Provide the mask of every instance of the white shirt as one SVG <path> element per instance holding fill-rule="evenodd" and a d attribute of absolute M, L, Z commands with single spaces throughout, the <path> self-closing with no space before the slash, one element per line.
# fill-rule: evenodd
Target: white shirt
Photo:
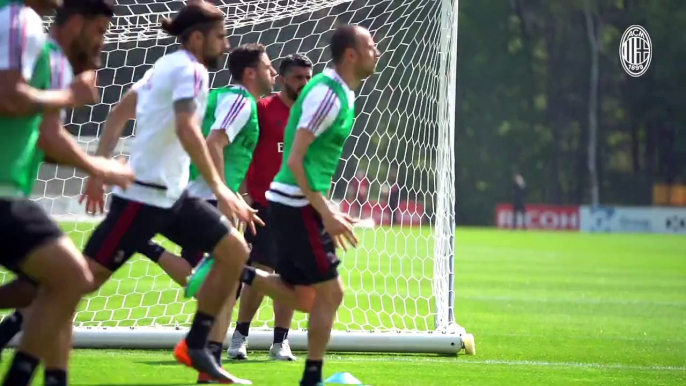
<path fill-rule="evenodd" d="M 252 105 L 248 99 L 242 95 L 234 93 L 224 93 L 219 98 L 215 112 L 214 122 L 210 130 L 221 130 L 225 132 L 231 144 L 236 137 L 249 121 L 252 113 Z M 216 198 L 208 185 L 202 176 L 198 176 L 198 178 L 190 183 L 188 190 L 190 196 L 210 200 L 215 200 Z M 244 86 L 237 86 L 236 88 L 245 90 Z"/>
<path fill-rule="evenodd" d="M 189 179 L 190 156 L 187 154 L 177 136 L 174 106 L 175 101 L 192 98 L 195 103 L 197 117 L 199 125 L 205 114 L 209 89 L 209 76 L 206 68 L 184 49 L 161 57 L 149 72 L 145 81 L 137 85 L 136 132 L 131 145 L 130 165 L 138 181 L 165 187 L 164 190 L 133 184 L 125 191 L 120 188 L 115 188 L 112 193 L 124 198 L 163 208 L 170 208 L 187 187 Z"/>
<path fill-rule="evenodd" d="M 330 87 L 322 83 L 313 88 L 305 97 L 302 104 L 302 113 L 298 125 L 298 130 L 309 130 L 317 137 L 327 131 L 331 126 L 340 112 L 341 102 L 337 95 Z M 288 185 L 276 182 L 272 182 L 270 186 L 270 190 L 277 190 L 290 196 L 301 196 L 304 198 L 291 198 L 268 191 L 265 193 L 267 200 L 295 207 L 303 207 L 309 204 L 308 200 L 304 196 L 301 189 L 297 186 Z M 354 106 L 355 94 L 347 85 L 334 69 L 324 69 L 323 74 L 338 82 L 348 94 L 348 103 L 351 108 Z"/>
<path fill-rule="evenodd" d="M 0 70 L 19 70 L 27 82 L 31 79 L 36 61 L 43 50 L 48 36 L 44 33 L 42 19 L 35 11 L 22 3 L 12 3 L 0 9 Z"/>
<path fill-rule="evenodd" d="M 55 90 L 66 89 L 70 86 L 74 78 L 73 69 L 69 60 L 61 49 L 60 45 L 50 37 L 49 40 L 56 46 L 60 48 L 58 51 L 51 51 L 50 54 L 51 80 L 51 84 L 50 88 Z M 64 122 L 66 118 L 66 109 L 62 109 L 60 113 L 62 121 Z"/>

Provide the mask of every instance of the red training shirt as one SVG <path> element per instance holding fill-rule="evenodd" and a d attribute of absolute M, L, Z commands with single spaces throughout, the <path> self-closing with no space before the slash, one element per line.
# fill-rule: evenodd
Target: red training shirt
<path fill-rule="evenodd" d="M 256 203 L 266 206 L 267 202 L 265 194 L 282 164 L 284 132 L 289 118 L 290 109 L 276 93 L 258 100 L 257 107 L 260 133 L 258 142 L 255 148 L 251 164 L 246 177 L 246 183 L 248 194 Z"/>

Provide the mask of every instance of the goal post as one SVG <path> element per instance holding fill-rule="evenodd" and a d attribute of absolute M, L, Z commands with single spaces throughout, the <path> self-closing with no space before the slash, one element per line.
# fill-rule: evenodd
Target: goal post
<path fill-rule="evenodd" d="M 347 23 L 363 25 L 370 30 L 382 53 L 376 71 L 356 92 L 357 121 L 347 145 L 330 195 L 340 208 L 362 218 L 367 226 L 357 228 L 360 248 L 341 253 L 341 275 L 347 291 L 336 321 L 330 347 L 332 351 L 381 352 L 456 353 L 466 346 L 473 352 L 473 338 L 455 321 L 455 292 L 455 172 L 454 161 L 457 55 L 457 0 L 221 0 L 218 5 L 225 12 L 231 45 L 258 42 L 266 45 L 269 56 L 276 61 L 292 53 L 303 53 L 313 61 L 315 74 L 331 64 L 326 46 L 335 26 Z M 108 283 L 80 304 L 75 320 L 75 347 L 170 348 L 179 341 L 190 325 L 196 301 L 184 299 L 182 290 L 150 261 L 137 255 L 116 273 Z M 179 9 L 184 2 L 119 0 L 118 13 L 106 38 L 103 57 L 104 67 L 97 73 L 102 95 L 101 103 L 68 113 L 68 129 L 92 153 L 107 113 L 124 93 L 158 58 L 179 46 L 158 28 L 158 21 Z M 81 248 L 98 220 L 86 215 L 77 200 L 85 180 L 83 174 L 65 166 L 43 165 L 32 198 L 44 206 Z M 266 298 L 251 325 L 250 349 L 268 349 L 271 343 L 272 301 Z M 294 349 L 306 349 L 306 316 L 296 312 L 289 340 Z M 211 74 L 212 88 L 231 84 L 227 69 Z M 136 134 L 135 124 L 128 126 L 116 152 L 128 155 L 128 139 Z M 7 282 L 12 276 L 0 271 L 0 281 Z M 168 248 L 175 248 L 170 242 L 162 240 Z"/>

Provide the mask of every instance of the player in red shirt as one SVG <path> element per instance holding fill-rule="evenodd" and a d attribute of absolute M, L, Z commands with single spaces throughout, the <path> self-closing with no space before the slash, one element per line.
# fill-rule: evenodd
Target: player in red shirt
<path fill-rule="evenodd" d="M 253 159 L 244 183 L 247 193 L 246 201 L 256 210 L 265 223 L 265 227 L 259 227 L 256 235 L 245 231 L 245 237 L 252 250 L 248 263 L 253 266 L 272 273 L 276 267 L 273 235 L 268 214 L 265 194 L 281 166 L 282 159 L 284 131 L 288 120 L 291 107 L 306 84 L 312 77 L 312 63 L 305 55 L 295 54 L 286 57 L 280 63 L 278 81 L 281 87 L 281 91 L 261 99 L 257 104 L 260 133 L 259 139 L 253 154 Z M 247 341 L 250 325 L 265 295 L 250 286 L 244 286 L 241 294 L 238 321 L 228 351 L 229 357 L 233 359 L 247 359 Z M 292 361 L 296 359 L 291 352 L 287 339 L 294 310 L 276 301 L 274 305 L 275 319 L 274 340 L 269 354 L 273 359 Z"/>

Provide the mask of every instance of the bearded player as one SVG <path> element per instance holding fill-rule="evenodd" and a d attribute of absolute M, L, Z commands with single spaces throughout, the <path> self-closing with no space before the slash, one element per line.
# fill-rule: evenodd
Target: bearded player
<path fill-rule="evenodd" d="M 309 317 L 308 340 L 308 356 L 300 386 L 323 386 L 322 376 L 323 359 L 338 308 L 344 299 L 343 286 L 336 269 L 340 262 L 336 255 L 336 246 L 345 248 L 347 242 L 356 247 L 357 239 L 353 232 L 354 219 L 332 208 L 327 199 L 333 176 L 337 169 L 344 145 L 352 130 L 355 116 L 354 91 L 363 80 L 374 73 L 379 53 L 369 31 L 359 26 L 346 25 L 336 28 L 329 46 L 334 67 L 314 77 L 303 90 L 292 108 L 284 139 L 284 162 L 266 194 L 269 203 L 270 219 L 274 226 L 277 243 L 277 269 L 284 283 L 297 287 L 313 287 L 316 294 Z"/>
<path fill-rule="evenodd" d="M 2 98 L 0 121 L 0 166 L 0 233 L 11 248 L 3 254 L 1 263 L 24 277 L 24 282 L 40 284 L 42 289 L 35 299 L 35 311 L 27 318 L 25 334 L 3 381 L 3 385 L 22 386 L 30 384 L 40 361 L 45 365 L 45 383 L 58 386 L 67 384 L 67 362 L 71 344 L 72 315 L 78 302 L 92 284 L 92 276 L 83 257 L 71 241 L 38 205 L 28 199 L 45 152 L 54 161 L 79 168 L 91 175 L 125 187 L 134 179 L 130 169 L 116 162 L 88 156 L 62 127 L 62 107 L 78 104 L 74 87 L 66 91 L 73 77 L 73 69 L 80 72 L 97 68 L 103 38 L 113 14 L 112 5 L 100 0 L 67 1 L 58 9 L 50 39 L 43 40 L 41 18 L 19 3 L 0 6 L 0 47 L 7 55 L 1 57 L 0 76 L 6 83 L 3 88 L 3 96 L 12 95 L 16 98 L 8 103 Z M 93 72 L 81 80 L 89 95 L 93 86 Z"/>
<path fill-rule="evenodd" d="M 214 165 L 200 128 L 207 106 L 209 90 L 208 68 L 218 68 L 220 59 L 228 48 L 224 24 L 224 14 L 217 7 L 206 2 L 194 2 L 183 7 L 173 19 L 162 21 L 162 27 L 169 35 L 180 38 L 181 48 L 157 60 L 145 83 L 138 89 L 136 108 L 137 132 L 132 145 L 130 163 L 138 178 L 129 189 L 115 189 L 110 209 L 105 219 L 94 231 L 87 243 L 84 253 L 88 258 L 96 286 L 100 286 L 137 251 L 157 234 L 162 234 L 182 247 L 214 253 L 216 263 L 199 293 L 197 309 L 190 331 L 184 340 L 184 350 L 175 355 L 180 362 L 218 380 L 244 384 L 251 383 L 232 376 L 215 361 L 206 347 L 209 335 L 216 318 L 237 284 L 241 269 L 248 257 L 248 250 L 242 235 L 233 227 L 227 216 L 235 216 L 249 224 L 259 220 L 245 202 L 228 189 Z M 222 213 L 205 201 L 186 194 L 191 160 L 215 196 Z M 86 191 L 87 199 L 95 202 L 103 200 L 104 190 L 99 180 L 90 178 Z"/>
<path fill-rule="evenodd" d="M 273 272 L 277 266 L 275 261 L 276 255 L 272 226 L 269 221 L 265 193 L 281 165 L 284 131 L 291 108 L 300 93 L 312 76 L 312 63 L 305 55 L 291 54 L 280 61 L 278 80 L 281 86 L 281 92 L 264 98 L 257 103 L 257 110 L 260 128 L 260 135 L 245 183 L 247 190 L 247 199 L 265 222 L 265 226 L 258 229 L 255 235 L 250 232 L 245 233 L 246 240 L 251 247 L 249 264 L 264 271 Z M 245 286 L 241 292 L 237 324 L 231 340 L 227 355 L 232 359 L 247 359 L 247 342 L 251 323 L 265 295 L 251 286 Z M 270 358 L 278 360 L 294 361 L 296 357 L 292 354 L 287 338 L 293 315 L 294 309 L 276 300 L 274 304 L 275 325 L 272 346 L 269 351 Z"/>
<path fill-rule="evenodd" d="M 49 14 L 62 4 L 62 0 L 0 0 L 0 85 L 0 114 L 4 117 L 14 117 L 31 115 L 52 109 L 72 108 L 95 102 L 98 96 L 97 91 L 92 83 L 92 73 L 89 72 L 77 77 L 71 85 L 62 89 L 45 89 L 30 81 L 40 53 L 44 50 L 48 37 L 44 31 L 42 17 Z"/>

